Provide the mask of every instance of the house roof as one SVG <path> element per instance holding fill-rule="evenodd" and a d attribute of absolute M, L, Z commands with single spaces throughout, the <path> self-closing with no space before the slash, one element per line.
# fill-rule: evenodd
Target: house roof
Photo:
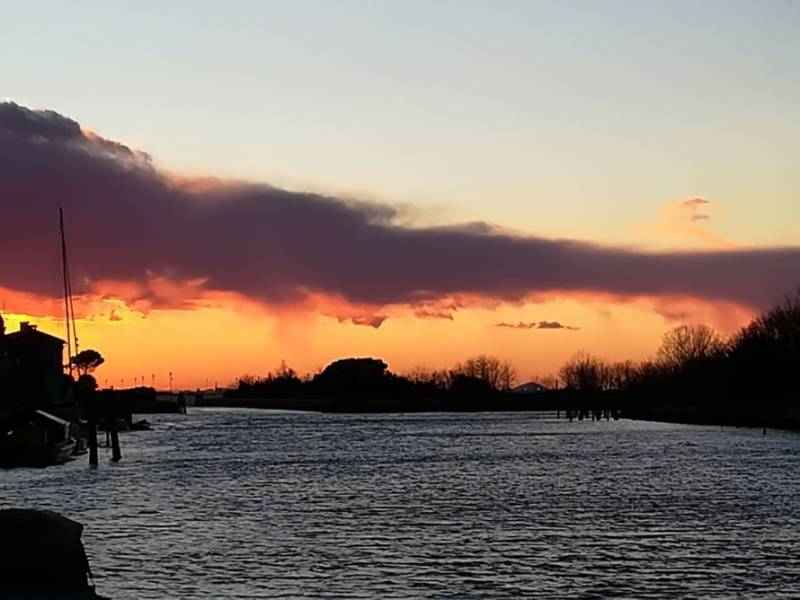
<path fill-rule="evenodd" d="M 526 393 L 537 392 L 542 391 L 546 389 L 542 384 L 535 382 L 531 381 L 522 384 L 515 387 L 510 390 L 513 393 Z"/>
<path fill-rule="evenodd" d="M 27 341 L 32 340 L 38 340 L 45 341 L 49 343 L 57 343 L 64 345 L 66 342 L 58 337 L 45 333 L 34 328 L 30 328 L 23 330 L 4 335 L 6 340 L 10 341 L 19 340 L 23 340 Z"/>

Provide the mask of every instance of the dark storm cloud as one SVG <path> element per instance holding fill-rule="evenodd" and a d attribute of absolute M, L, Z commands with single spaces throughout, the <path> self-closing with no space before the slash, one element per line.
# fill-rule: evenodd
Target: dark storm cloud
<path fill-rule="evenodd" d="M 0 123 L 4 131 L 33 139 L 39 139 L 43 141 L 52 140 L 68 140 L 82 137 L 81 129 L 78 123 L 53 111 L 47 110 L 34 111 L 12 102 L 2 102 L 0 106 Z"/>
<path fill-rule="evenodd" d="M 94 280 L 145 281 L 156 276 L 179 281 L 203 279 L 207 289 L 237 292 L 266 302 L 292 302 L 312 292 L 338 295 L 352 302 L 369 304 L 418 303 L 456 294 L 475 294 L 501 299 L 519 299 L 531 293 L 555 290 L 610 293 L 621 295 L 681 295 L 763 306 L 800 284 L 800 249 L 796 247 L 705 252 L 656 253 L 570 241 L 512 235 L 481 223 L 447 227 L 412 228 L 395 224 L 397 214 L 391 206 L 351 202 L 315 194 L 292 192 L 264 185 L 178 181 L 155 168 L 147 155 L 82 131 L 77 123 L 51 111 L 33 111 L 10 103 L 0 104 L 0 208 L 2 212 L 0 286 L 52 295 L 59 294 L 57 206 L 62 204 L 67 216 L 74 287 L 83 290 Z"/>

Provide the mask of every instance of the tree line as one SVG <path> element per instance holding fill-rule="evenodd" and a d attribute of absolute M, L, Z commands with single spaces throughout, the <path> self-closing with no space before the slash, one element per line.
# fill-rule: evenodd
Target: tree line
<path fill-rule="evenodd" d="M 433 370 L 418 366 L 405 374 L 392 373 L 384 361 L 372 358 L 348 358 L 335 361 L 316 374 L 303 377 L 284 363 L 264 377 L 244 376 L 240 378 L 235 389 L 230 391 L 229 395 L 242 398 L 305 398 L 338 397 L 360 398 L 375 397 L 436 397 L 444 395 L 474 397 L 504 393 L 510 390 L 516 378 L 516 372 L 510 362 L 493 356 L 482 354 L 455 365 L 451 369 Z"/>
<path fill-rule="evenodd" d="M 706 325 L 682 325 L 666 332 L 654 359 L 637 363 L 630 361 L 610 363 L 585 352 L 579 352 L 559 370 L 560 379 L 565 388 L 580 392 L 623 391 L 643 402 L 668 402 L 675 404 L 738 406 L 758 406 L 759 410 L 784 407 L 800 399 L 800 291 L 769 309 L 733 335 L 725 338 Z"/>
<path fill-rule="evenodd" d="M 706 405 L 778 409 L 797 401 L 800 389 L 800 296 L 799 292 L 776 305 L 730 337 L 724 337 L 706 325 L 681 325 L 666 333 L 655 356 L 651 360 L 610 362 L 584 351 L 579 351 L 560 368 L 557 376 L 542 380 L 553 394 L 596 395 L 612 392 L 642 406 L 664 403 L 675 405 Z M 502 396 L 513 388 L 517 374 L 511 362 L 482 353 L 443 371 L 417 367 L 404 374 L 393 374 L 382 360 L 370 358 L 351 358 L 335 361 L 316 374 L 302 377 L 284 363 L 279 368 L 263 377 L 242 376 L 229 396 L 245 398 L 355 398 L 364 400 L 386 398 L 493 397 Z"/>

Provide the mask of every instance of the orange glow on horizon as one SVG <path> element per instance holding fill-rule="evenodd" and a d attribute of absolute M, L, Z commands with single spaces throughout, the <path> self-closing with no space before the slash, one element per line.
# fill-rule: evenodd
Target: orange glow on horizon
<path fill-rule="evenodd" d="M 284 360 L 300 373 L 313 373 L 335 359 L 350 356 L 370 356 L 384 359 L 394 372 L 402 373 L 420 365 L 441 370 L 478 353 L 494 354 L 514 362 L 520 382 L 556 372 L 561 364 L 580 348 L 611 360 L 644 359 L 653 355 L 665 330 L 682 322 L 706 322 L 728 335 L 753 318 L 754 310 L 723 302 L 709 302 L 688 298 L 622 298 L 600 293 L 546 293 L 513 303 L 483 298 L 450 298 L 418 305 L 377 307 L 351 305 L 344 300 L 315 294 L 299 305 L 268 306 L 234 294 L 202 292 L 197 299 L 186 288 L 174 298 L 181 301 L 160 309 L 151 303 L 131 302 L 111 294 L 113 285 L 102 293 L 79 297 L 78 337 L 82 348 L 97 348 L 107 360 L 95 373 L 100 384 L 117 387 L 155 380 L 157 387 L 166 388 L 172 371 L 174 388 L 194 389 L 216 384 L 227 386 L 244 374 L 264 375 Z M 8 331 L 14 331 L 22 320 L 34 321 L 42 330 L 64 338 L 63 301 L 0 289 L 9 311 L 5 315 Z M 499 323 L 533 322 L 556 321 L 579 330 L 514 329 L 495 326 Z M 378 326 L 364 325 L 375 315 L 382 317 Z M 168 295 L 177 289 L 163 283 L 162 293 Z M 122 286 L 115 290 L 136 291 Z"/>

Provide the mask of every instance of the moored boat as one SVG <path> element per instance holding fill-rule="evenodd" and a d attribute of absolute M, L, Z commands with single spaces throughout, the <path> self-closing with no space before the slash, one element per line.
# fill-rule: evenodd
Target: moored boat
<path fill-rule="evenodd" d="M 42 410 L 36 410 L 29 414 L 21 415 L 0 425 L 0 466 L 4 468 L 23 467 L 44 467 L 63 463 L 70 459 L 76 447 L 76 440 L 70 435 L 71 429 L 70 423 Z"/>

